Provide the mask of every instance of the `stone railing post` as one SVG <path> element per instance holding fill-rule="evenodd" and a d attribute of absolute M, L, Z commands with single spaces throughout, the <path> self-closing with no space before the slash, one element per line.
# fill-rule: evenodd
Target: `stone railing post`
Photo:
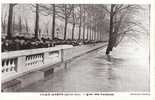
<path fill-rule="evenodd" d="M 44 64 L 46 64 L 50 63 L 49 52 L 45 52 L 44 55 Z"/>
<path fill-rule="evenodd" d="M 25 64 L 26 56 L 19 56 L 17 59 L 17 73 L 21 73 L 26 71 L 27 69 L 25 66 Z"/>
<path fill-rule="evenodd" d="M 64 62 L 64 50 L 62 48 L 60 51 L 59 57 L 60 55 L 61 61 L 62 62 Z"/>

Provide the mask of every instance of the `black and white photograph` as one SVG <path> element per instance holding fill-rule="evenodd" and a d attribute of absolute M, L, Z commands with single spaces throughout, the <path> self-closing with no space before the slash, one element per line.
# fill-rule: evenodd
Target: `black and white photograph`
<path fill-rule="evenodd" d="M 76 93 L 85 92 L 102 92 L 100 93 L 109 92 L 119 92 L 150 93 L 150 17 L 151 5 L 149 4 L 96 4 L 74 4 L 70 3 L 66 4 L 46 3 L 1 3 L 1 93 L 26 93 L 40 93 L 45 92 L 52 93 L 59 92 L 63 93 L 72 92 Z"/>

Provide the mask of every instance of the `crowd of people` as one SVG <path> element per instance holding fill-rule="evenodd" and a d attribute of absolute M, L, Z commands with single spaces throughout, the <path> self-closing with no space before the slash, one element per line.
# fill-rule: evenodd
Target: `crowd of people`
<path fill-rule="evenodd" d="M 19 50 L 31 49 L 42 48 L 54 47 L 56 45 L 60 45 L 67 44 L 71 45 L 76 46 L 83 44 L 90 44 L 94 43 L 93 41 L 89 41 L 75 40 L 69 40 L 71 39 L 65 40 L 57 39 L 51 40 L 48 38 L 49 39 L 42 38 L 40 39 L 32 38 L 18 37 L 19 36 L 15 37 L 11 38 L 12 39 L 5 37 L 6 38 L 2 38 L 2 52 L 12 51 Z"/>
<path fill-rule="evenodd" d="M 30 49 L 40 48 L 53 47 L 54 45 L 54 43 L 48 39 L 42 39 L 44 38 L 40 39 L 32 38 L 18 37 L 14 37 L 10 39 L 6 37 L 7 38 L 2 38 L 2 52 L 11 51 L 19 50 Z"/>

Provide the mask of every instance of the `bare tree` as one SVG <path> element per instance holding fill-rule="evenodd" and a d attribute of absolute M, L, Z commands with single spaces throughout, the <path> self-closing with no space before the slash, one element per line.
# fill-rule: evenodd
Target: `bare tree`
<path fill-rule="evenodd" d="M 28 34 L 29 30 L 29 27 L 27 18 L 25 18 L 25 25 L 26 31 Z"/>
<path fill-rule="evenodd" d="M 7 17 L 7 13 L 5 12 L 3 12 L 1 18 L 2 18 L 1 22 L 2 26 L 2 32 L 4 32 L 5 34 L 6 30 L 7 22 L 6 21 Z"/>
<path fill-rule="evenodd" d="M 64 19 L 65 22 L 63 23 L 65 24 L 64 29 L 64 40 L 66 40 L 67 28 L 69 22 L 69 18 L 71 18 L 71 16 L 73 9 L 73 5 L 69 4 L 58 4 L 57 7 L 58 8 L 57 11 L 57 16 L 63 19 Z"/>
<path fill-rule="evenodd" d="M 86 27 L 85 23 L 86 24 L 85 20 L 86 18 L 86 14 L 85 5 L 83 5 L 83 40 L 85 40 L 85 25 Z"/>
<path fill-rule="evenodd" d="M 46 32 L 48 36 L 49 33 L 49 28 L 48 30 L 49 26 L 48 28 L 49 24 L 49 22 L 48 20 L 45 24 L 44 22 L 45 30 L 45 34 Z"/>
<path fill-rule="evenodd" d="M 9 4 L 9 9 L 8 22 L 7 32 L 7 36 L 8 38 L 12 38 L 12 34 L 11 29 L 12 31 L 12 23 L 13 11 L 13 7 L 17 4 Z"/>
<path fill-rule="evenodd" d="M 73 3 L 72 8 L 71 17 L 72 17 L 69 21 L 69 23 L 73 24 L 72 25 L 72 29 L 71 33 L 72 37 L 72 40 L 74 40 L 74 35 L 75 27 L 77 23 L 77 15 L 75 11 L 75 10 L 77 6 L 78 5 L 74 5 Z"/>
<path fill-rule="evenodd" d="M 136 24 L 137 27 L 138 23 L 137 25 L 138 22 L 130 21 L 133 20 L 134 20 L 132 16 L 134 15 L 135 10 L 141 9 L 140 8 L 140 7 L 136 5 L 129 5 L 115 4 L 111 4 L 110 6 L 110 10 L 108 10 L 106 6 L 103 6 L 103 9 L 107 11 L 109 13 L 110 17 L 109 32 L 109 37 L 108 46 L 106 50 L 106 54 L 107 54 L 111 53 L 109 52 L 112 51 L 113 47 L 116 47 L 114 46 L 118 45 L 118 38 L 122 37 L 125 34 L 132 30 L 133 32 L 133 28 Z M 119 40 L 123 40 L 121 39 L 123 38 L 119 39 Z"/>
<path fill-rule="evenodd" d="M 82 9 L 80 4 L 79 7 L 80 10 L 79 13 L 80 11 L 79 16 L 79 34 L 78 38 L 80 41 L 81 35 L 81 31 L 82 19 Z"/>
<path fill-rule="evenodd" d="M 38 38 L 39 25 L 39 4 L 36 4 L 36 14 L 35 27 L 35 38 Z"/>
<path fill-rule="evenodd" d="M 114 9 L 115 5 L 113 4 L 111 4 L 110 10 L 111 8 L 110 13 L 110 24 L 109 31 L 110 29 L 109 34 L 109 39 L 108 46 L 106 50 L 106 54 L 109 54 L 110 50 L 111 52 L 113 47 L 114 42 L 114 38 L 113 29 L 113 23 L 114 13 Z"/>
<path fill-rule="evenodd" d="M 52 27 L 52 39 L 56 38 L 55 37 L 54 35 L 55 33 L 55 17 L 56 15 L 55 4 L 52 4 L 53 10 L 53 14 Z"/>
<path fill-rule="evenodd" d="M 19 27 L 19 32 L 22 32 L 22 19 L 20 15 L 18 19 L 19 19 L 19 25 L 18 23 Z"/>
<path fill-rule="evenodd" d="M 52 16 L 52 28 L 51 37 L 52 35 L 51 39 L 54 39 L 55 37 L 55 26 L 56 16 L 58 12 L 57 11 L 57 5 L 55 4 L 47 4 L 49 5 L 45 4 L 39 4 L 40 10 L 39 8 L 40 14 L 41 14 L 45 16 L 53 15 Z"/>
<path fill-rule="evenodd" d="M 103 21 L 105 16 L 105 12 L 104 14 L 105 11 L 102 10 L 102 6 L 101 5 L 95 6 L 97 5 L 85 5 L 84 8 L 86 10 L 83 10 L 87 12 L 82 15 L 84 15 L 83 18 L 83 20 L 86 16 L 87 20 L 83 21 L 85 23 L 83 25 L 88 25 L 87 26 L 87 30 L 89 28 L 90 29 L 89 33 L 90 35 L 89 34 L 90 40 L 97 40 L 97 38 L 99 34 L 98 35 L 98 30 L 99 28 L 97 27 L 101 27 L 97 24 L 104 23 Z M 85 27 L 83 26 L 83 27 L 85 31 Z M 88 33 L 88 31 L 86 32 Z M 87 35 L 88 38 L 88 34 Z"/>
<path fill-rule="evenodd" d="M 72 32 L 72 41 L 74 38 L 74 32 L 76 23 L 75 19 L 76 21 L 75 16 L 76 18 L 75 10 L 75 6 L 73 5 L 72 18 L 72 22 L 73 20 L 72 25 L 73 23 Z"/>

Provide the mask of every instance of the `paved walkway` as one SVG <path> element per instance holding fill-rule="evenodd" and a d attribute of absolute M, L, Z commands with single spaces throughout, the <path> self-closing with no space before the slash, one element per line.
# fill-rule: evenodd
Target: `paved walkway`
<path fill-rule="evenodd" d="M 76 59 L 70 63 L 67 64 L 67 68 L 59 71 L 55 73 L 46 79 L 38 82 L 27 87 L 19 91 L 36 92 L 145 92 L 149 91 L 149 54 L 148 49 L 142 47 L 137 44 L 131 40 L 126 40 L 125 42 L 121 44 L 115 49 L 113 51 L 110 58 L 108 58 L 105 54 L 105 48 L 100 49 Z"/>

